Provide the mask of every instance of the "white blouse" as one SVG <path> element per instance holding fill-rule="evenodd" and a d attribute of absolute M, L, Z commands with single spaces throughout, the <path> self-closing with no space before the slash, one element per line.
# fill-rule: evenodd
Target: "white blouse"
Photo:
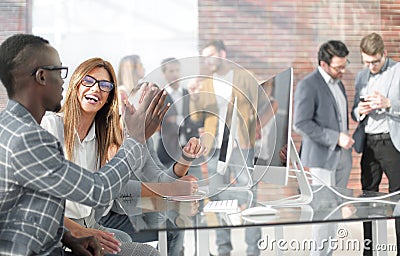
<path fill-rule="evenodd" d="M 81 143 L 78 135 L 76 138 L 74 148 L 74 156 L 73 162 L 93 172 L 97 171 L 99 167 L 98 159 L 96 159 L 97 155 L 97 147 L 95 131 L 95 125 L 94 121 L 87 135 Z M 64 140 L 64 128 L 63 117 L 54 113 L 49 112 L 44 116 L 42 120 L 41 125 L 43 127 L 56 137 L 61 143 L 65 152 L 66 152 Z M 66 200 L 65 216 L 69 218 L 78 219 L 86 217 L 90 215 L 92 208 L 81 204 Z M 75 132 L 77 136 L 77 132 L 75 131 Z"/>

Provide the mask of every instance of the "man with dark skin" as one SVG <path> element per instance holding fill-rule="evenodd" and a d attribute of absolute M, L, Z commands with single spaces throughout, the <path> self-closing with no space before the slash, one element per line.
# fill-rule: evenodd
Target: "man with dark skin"
<path fill-rule="evenodd" d="M 62 255 L 61 241 L 73 251 L 74 255 L 102 255 L 102 249 L 93 237 L 76 239 L 63 228 L 65 198 L 70 200 L 94 207 L 107 206 L 112 199 L 117 198 L 135 170 L 142 168 L 144 160 L 145 142 L 155 131 L 168 108 L 163 105 L 167 94 L 148 83 L 142 98 L 142 102 L 136 110 L 129 106 L 129 111 L 125 111 L 125 119 L 127 134 L 125 141 L 113 159 L 95 174 L 66 160 L 60 142 L 39 125 L 45 112 L 59 110 L 62 97 L 62 86 L 67 75 L 68 68 L 62 65 L 57 51 L 43 38 L 27 34 L 18 34 L 7 39 L 0 45 L 0 78 L 7 91 L 9 101 L 5 110 L 0 113 L 0 255 Z M 145 244 L 137 250 L 147 255 L 150 250 Z"/>

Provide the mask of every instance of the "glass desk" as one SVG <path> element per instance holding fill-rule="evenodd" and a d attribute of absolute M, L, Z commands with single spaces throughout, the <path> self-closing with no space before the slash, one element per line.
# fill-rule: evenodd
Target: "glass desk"
<path fill-rule="evenodd" d="M 143 198 L 139 204 L 143 211 L 159 211 L 164 218 L 160 218 L 158 226 L 152 228 L 144 227 L 138 231 L 155 230 L 159 231 L 159 247 L 162 255 L 166 255 L 166 231 L 172 228 L 166 226 L 166 218 L 174 219 L 176 226 L 172 229 L 181 230 L 195 230 L 197 255 L 209 255 L 209 239 L 208 233 L 210 229 L 225 228 L 242 228 L 258 226 L 263 227 L 267 226 L 275 228 L 275 238 L 283 237 L 283 226 L 297 224 L 309 224 L 350 222 L 367 220 L 372 221 L 374 246 L 387 244 L 387 233 L 386 220 L 400 217 L 400 204 L 398 204 L 400 197 L 392 197 L 374 201 L 371 197 L 382 196 L 382 193 L 366 192 L 359 190 L 334 188 L 337 193 L 333 192 L 330 188 L 323 186 L 313 186 L 313 199 L 311 203 L 297 206 L 286 206 L 281 202 L 280 206 L 273 207 L 279 211 L 274 215 L 243 217 L 240 212 L 236 213 L 219 212 L 205 213 L 201 210 L 209 200 L 238 199 L 242 210 L 250 206 L 268 205 L 272 201 L 290 197 L 297 194 L 297 185 L 280 186 L 260 183 L 257 188 L 256 195 L 252 190 L 224 191 L 215 196 L 198 200 L 176 201 L 159 198 Z M 376 250 L 373 255 L 387 255 L 387 250 Z M 278 255 L 283 254 L 280 250 L 275 250 Z M 259 241 L 259 248 L 263 246 L 262 241 Z"/>

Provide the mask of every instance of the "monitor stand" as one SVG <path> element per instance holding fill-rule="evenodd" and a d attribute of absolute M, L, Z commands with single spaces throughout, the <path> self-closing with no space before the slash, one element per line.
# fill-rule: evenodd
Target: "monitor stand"
<path fill-rule="evenodd" d="M 307 204 L 311 202 L 313 198 L 313 194 L 308 178 L 302 165 L 294 143 L 291 137 L 290 139 L 289 152 L 289 156 L 287 156 L 288 160 L 292 163 L 292 167 L 289 172 L 295 172 L 295 176 L 288 174 L 290 178 L 296 178 L 299 186 L 300 194 L 278 200 L 270 201 L 266 201 L 258 202 L 262 205 L 283 206 L 297 206 Z"/>

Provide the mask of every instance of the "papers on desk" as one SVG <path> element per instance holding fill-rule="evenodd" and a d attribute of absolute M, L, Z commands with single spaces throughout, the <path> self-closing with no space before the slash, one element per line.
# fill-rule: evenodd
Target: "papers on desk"
<path fill-rule="evenodd" d="M 204 191 L 200 190 L 195 194 L 191 195 L 173 196 L 167 196 L 166 199 L 171 201 L 188 202 L 199 200 L 201 200 L 205 198 L 207 193 Z"/>

